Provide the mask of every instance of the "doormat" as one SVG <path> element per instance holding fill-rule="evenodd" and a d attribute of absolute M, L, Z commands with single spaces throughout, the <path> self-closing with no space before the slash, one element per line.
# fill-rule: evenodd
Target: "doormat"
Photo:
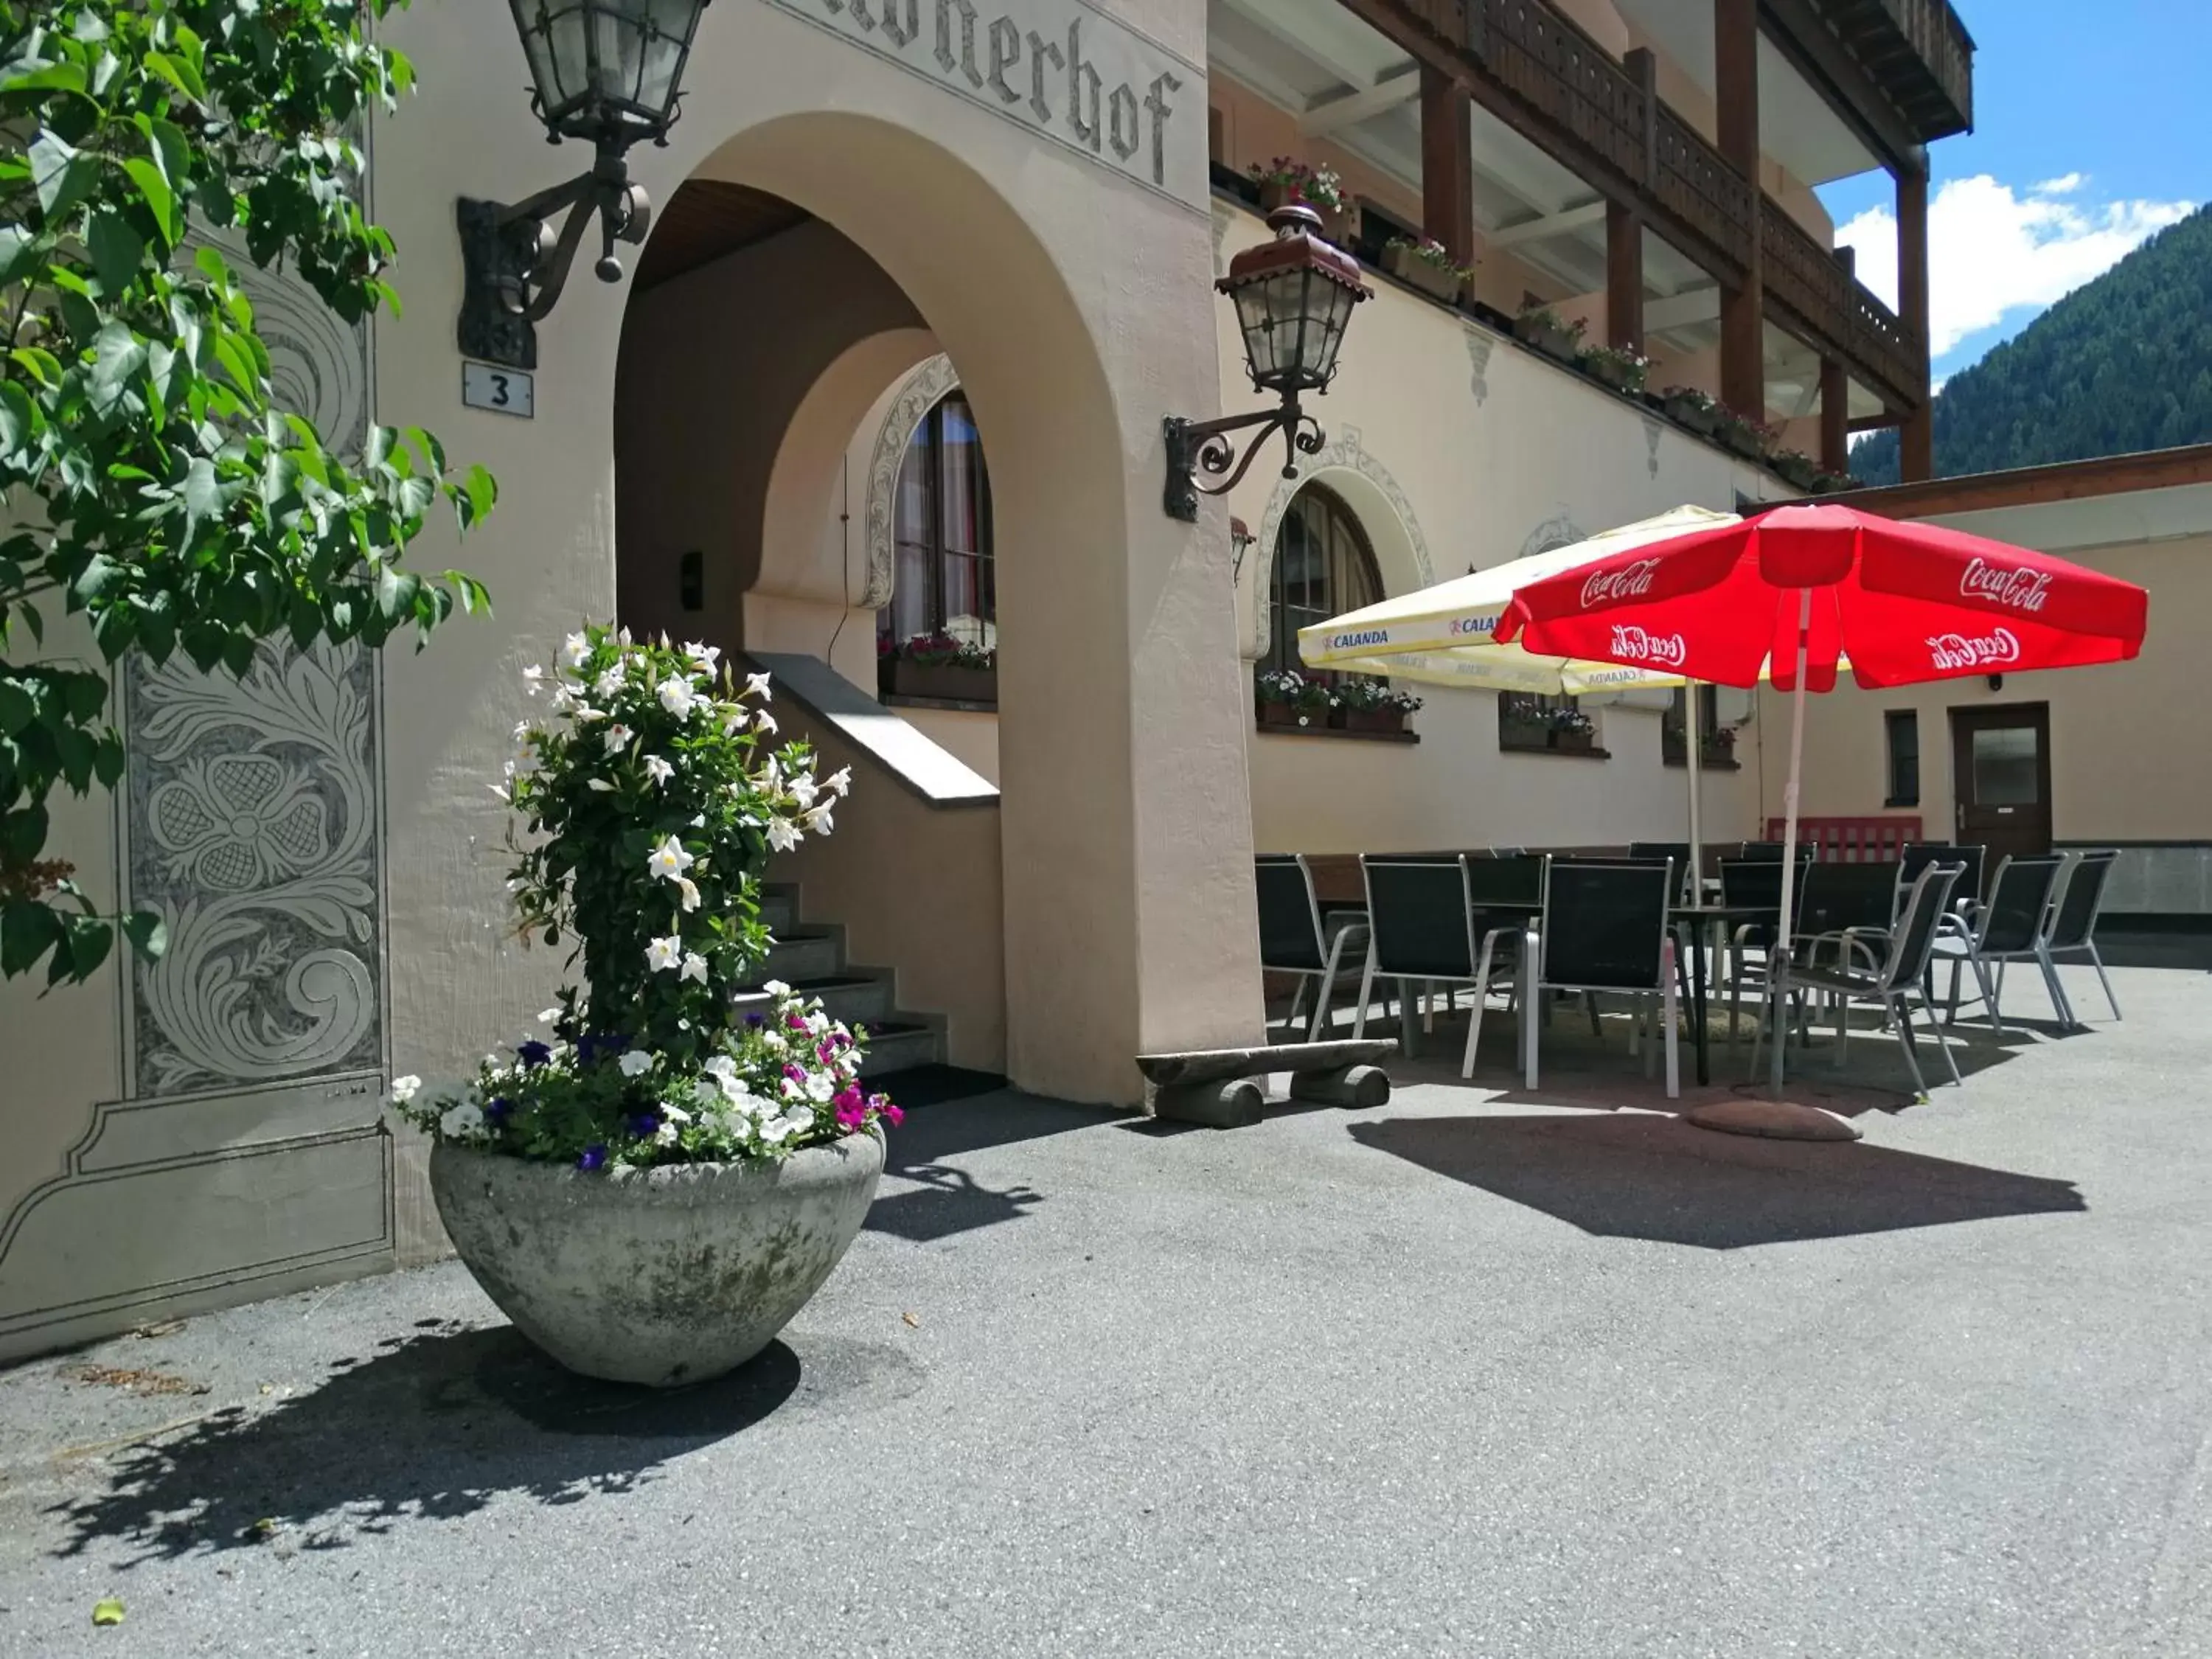
<path fill-rule="evenodd" d="M 991 1093 L 1007 1087 L 1007 1079 L 1001 1075 L 939 1063 L 929 1063 L 863 1079 L 869 1091 L 884 1092 L 902 1109 L 925 1107 Z"/>

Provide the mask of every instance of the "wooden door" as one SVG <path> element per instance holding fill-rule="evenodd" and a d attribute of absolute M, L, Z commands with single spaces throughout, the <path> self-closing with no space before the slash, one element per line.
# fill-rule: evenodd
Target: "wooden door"
<path fill-rule="evenodd" d="M 2051 829 L 2048 705 L 2038 703 L 1950 710 L 1954 772 L 1954 840 L 1962 843 L 1979 842 L 1986 846 L 1985 878 L 2002 858 L 2039 855 L 2051 851 Z"/>

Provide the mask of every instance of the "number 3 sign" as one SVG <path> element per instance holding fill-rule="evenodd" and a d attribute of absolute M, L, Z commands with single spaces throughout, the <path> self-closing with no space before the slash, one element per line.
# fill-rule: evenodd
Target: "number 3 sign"
<path fill-rule="evenodd" d="M 463 374 L 463 402 L 467 406 L 525 418 L 534 417 L 534 379 L 529 372 L 465 361 Z"/>

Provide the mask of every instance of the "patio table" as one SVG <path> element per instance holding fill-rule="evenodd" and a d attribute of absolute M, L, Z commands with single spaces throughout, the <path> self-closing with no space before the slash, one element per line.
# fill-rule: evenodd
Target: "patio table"
<path fill-rule="evenodd" d="M 1692 955 L 1691 1006 L 1697 1080 L 1700 1085 L 1709 1085 L 1708 993 L 1706 980 L 1706 942 L 1709 931 L 1716 925 L 1753 921 L 1767 917 L 1778 917 L 1778 908 L 1719 903 L 1678 904 L 1670 908 L 1670 921 L 1689 933 Z"/>

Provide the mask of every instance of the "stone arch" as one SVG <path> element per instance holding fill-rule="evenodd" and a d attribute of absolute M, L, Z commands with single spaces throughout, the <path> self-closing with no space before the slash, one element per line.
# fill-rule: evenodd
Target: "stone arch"
<path fill-rule="evenodd" d="M 1409 499 L 1389 470 L 1364 447 L 1359 428 L 1344 425 L 1295 479 L 1279 480 L 1271 494 L 1257 533 L 1255 552 L 1254 628 L 1244 654 L 1255 659 L 1266 654 L 1270 633 L 1272 575 L 1282 520 L 1292 500 L 1307 484 L 1322 483 L 1335 492 L 1358 522 L 1374 555 L 1386 598 L 1431 586 L 1437 580 L 1426 541 Z"/>
<path fill-rule="evenodd" d="M 897 388 L 878 430 L 865 481 L 864 532 L 868 576 L 866 597 L 857 603 L 877 609 L 891 600 L 895 586 L 894 533 L 896 486 L 905 456 L 922 423 L 937 404 L 961 385 L 950 357 L 940 353 L 915 367 Z"/>

